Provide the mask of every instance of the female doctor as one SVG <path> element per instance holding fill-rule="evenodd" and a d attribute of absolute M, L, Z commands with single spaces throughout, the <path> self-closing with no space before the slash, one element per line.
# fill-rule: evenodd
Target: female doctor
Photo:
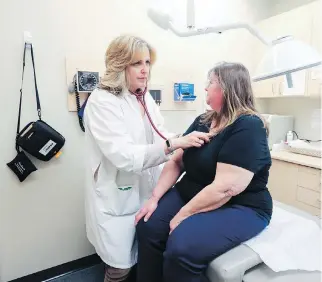
<path fill-rule="evenodd" d="M 169 135 L 162 127 L 163 120 L 153 99 L 149 94 L 145 95 L 148 80 L 150 76 L 150 67 L 155 61 L 155 52 L 151 46 L 142 39 L 132 36 L 120 36 L 113 40 L 107 49 L 105 56 L 106 71 L 98 88 L 94 90 L 88 99 L 84 114 L 87 163 L 87 181 L 85 197 L 86 221 L 86 229 L 88 238 L 98 254 L 106 265 L 105 282 L 120 281 L 126 281 L 132 266 L 137 262 L 137 244 L 135 238 L 135 216 L 145 200 L 149 198 L 161 172 L 161 164 L 169 159 L 168 155 L 178 148 L 201 147 L 205 142 L 209 142 L 208 134 L 201 132 L 193 132 L 187 136 L 168 139 Z"/>

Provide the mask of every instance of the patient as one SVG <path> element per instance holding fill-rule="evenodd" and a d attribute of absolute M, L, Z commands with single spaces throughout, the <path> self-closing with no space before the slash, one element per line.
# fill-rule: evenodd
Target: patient
<path fill-rule="evenodd" d="M 196 118 L 184 134 L 194 131 L 210 132 L 213 137 L 210 142 L 199 148 L 179 149 L 165 166 L 151 197 L 136 216 L 137 232 L 139 248 L 137 270 L 137 282 L 193 282 L 208 281 L 205 274 L 208 264 L 218 256 L 258 234 L 269 224 L 272 213 L 272 199 L 266 186 L 267 184 L 271 159 L 267 141 L 268 130 L 264 121 L 255 108 L 249 72 L 242 64 L 222 62 L 208 72 L 207 103 L 213 110 Z M 183 172 L 185 173 L 181 180 L 176 182 Z"/>

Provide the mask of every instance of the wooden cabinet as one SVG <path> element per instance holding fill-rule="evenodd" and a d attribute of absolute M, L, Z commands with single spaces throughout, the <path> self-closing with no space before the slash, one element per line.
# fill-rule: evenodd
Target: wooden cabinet
<path fill-rule="evenodd" d="M 318 50 L 321 50 L 321 41 L 320 37 L 321 21 L 321 17 L 319 14 L 319 9 L 320 1 L 314 1 L 314 2 L 264 20 L 259 22 L 256 26 L 263 35 L 269 39 L 272 40 L 282 36 L 291 35 L 296 39 L 308 44 Z M 320 72 L 321 68 L 317 68 L 313 69 L 303 70 L 292 74 L 294 84 L 292 88 L 288 88 L 285 76 L 282 76 L 266 80 L 253 83 L 254 94 L 256 98 L 271 98 L 284 97 L 299 96 L 316 97 L 321 95 L 321 79 Z M 258 64 L 267 50 L 268 47 L 258 40 L 257 42 L 252 42 L 253 58 Z"/>
<path fill-rule="evenodd" d="M 281 76 L 274 78 L 256 82 L 253 82 L 253 88 L 254 94 L 256 98 L 272 98 L 283 97 L 300 96 L 304 96 L 308 94 L 307 88 L 308 84 L 307 82 L 309 78 L 310 73 L 306 70 L 296 72 L 292 73 L 292 83 L 294 84 L 290 88 L 287 83 L 286 76 Z M 316 91 L 316 86 L 311 86 L 311 91 Z"/>
<path fill-rule="evenodd" d="M 313 215 L 321 216 L 321 170 L 316 168 L 309 167 L 289 162 L 281 160 L 273 159 L 268 182 L 268 188 L 274 200 L 293 206 L 308 212 Z"/>
<path fill-rule="evenodd" d="M 273 78 L 274 79 L 269 79 L 256 82 L 253 82 L 252 85 L 254 94 L 256 98 L 270 98 L 275 97 L 279 95 L 278 90 L 279 92 L 279 82 L 277 79 Z"/>

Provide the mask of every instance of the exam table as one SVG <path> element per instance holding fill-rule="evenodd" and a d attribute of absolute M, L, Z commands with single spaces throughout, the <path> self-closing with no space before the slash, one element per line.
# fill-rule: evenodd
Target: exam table
<path fill-rule="evenodd" d="M 266 266 L 262 261 L 258 254 L 246 245 L 242 244 L 221 255 L 210 263 L 207 272 L 208 277 L 211 282 L 305 282 L 321 282 L 321 272 L 293 271 L 275 272 Z M 274 205 L 296 214 L 313 220 L 320 225 L 320 218 L 311 215 L 303 211 L 276 201 L 274 201 Z"/>

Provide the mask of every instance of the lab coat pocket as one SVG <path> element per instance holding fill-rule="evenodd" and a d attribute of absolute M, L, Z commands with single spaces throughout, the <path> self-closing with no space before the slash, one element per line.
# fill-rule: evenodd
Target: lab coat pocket
<path fill-rule="evenodd" d="M 108 166 L 104 163 L 100 163 L 95 166 L 92 172 L 93 174 L 93 180 L 95 184 L 95 192 L 99 200 L 98 201 L 99 210 L 107 215 L 115 216 L 119 216 L 133 214 L 137 212 L 139 208 L 139 195 L 137 181 L 137 177 L 132 173 L 127 172 L 119 171 L 112 166 Z"/>
<path fill-rule="evenodd" d="M 130 172 L 118 171 L 116 178 L 116 187 L 117 185 L 116 193 L 116 197 L 118 204 L 114 209 L 116 215 L 124 215 L 136 213 L 139 209 L 140 205 L 139 195 L 139 191 L 136 178 L 134 174 Z"/>

